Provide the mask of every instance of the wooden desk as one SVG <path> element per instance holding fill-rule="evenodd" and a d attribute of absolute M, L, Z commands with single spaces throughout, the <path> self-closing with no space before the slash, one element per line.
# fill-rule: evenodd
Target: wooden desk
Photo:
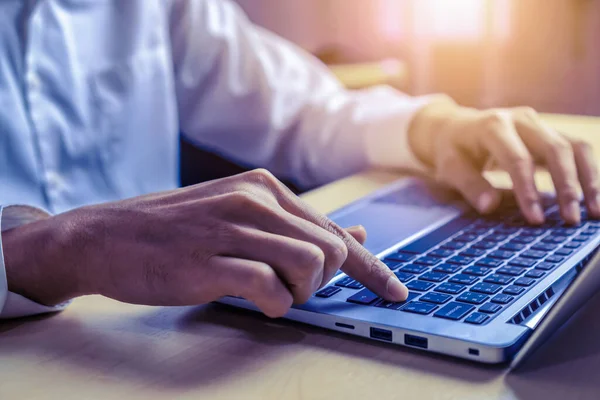
<path fill-rule="evenodd" d="M 0 324 L 0 399 L 231 399 L 475 399 L 545 399 L 600 399 L 600 297 L 589 303 L 570 324 L 551 339 L 529 362 L 527 370 L 508 375 L 503 367 L 487 367 L 389 345 L 381 344 L 286 321 L 273 321 L 259 315 L 216 305 L 196 307 L 159 308 L 127 305 L 95 296 L 77 299 L 65 312 L 57 315 Z M 325 213 L 399 177 L 391 173 L 369 172 L 333 184 L 306 195 L 305 199 Z M 600 119 L 553 116 L 547 119 L 558 128 L 591 140 L 600 151 Z"/>

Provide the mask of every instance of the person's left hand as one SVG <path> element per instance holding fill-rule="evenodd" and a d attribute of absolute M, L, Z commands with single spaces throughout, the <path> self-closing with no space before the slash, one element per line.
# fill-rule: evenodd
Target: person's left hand
<path fill-rule="evenodd" d="M 580 221 L 579 186 L 583 189 L 586 204 L 591 217 L 600 218 L 600 189 L 598 171 L 592 149 L 588 143 L 571 139 L 553 129 L 543 122 L 532 108 L 493 109 L 481 111 L 458 106 L 449 102 L 438 102 L 425 107 L 414 117 L 409 130 L 410 145 L 418 158 L 431 167 L 437 180 L 459 191 L 472 206 L 484 215 L 497 209 L 502 199 L 500 191 L 491 186 L 481 173 L 490 162 L 509 173 L 512 181 L 514 193 L 522 213 L 529 223 L 542 224 L 544 217 L 540 196 L 535 185 L 534 174 L 536 165 L 546 167 L 551 175 L 556 191 L 562 217 L 567 223 L 576 224 Z"/>

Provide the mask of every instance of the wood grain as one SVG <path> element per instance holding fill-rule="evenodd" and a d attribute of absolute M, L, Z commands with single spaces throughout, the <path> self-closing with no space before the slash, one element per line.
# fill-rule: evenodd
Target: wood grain
<path fill-rule="evenodd" d="M 501 367 L 488 367 L 351 337 L 292 322 L 270 320 L 260 315 L 218 305 L 191 307 L 158 308 L 128 305 L 96 296 L 77 299 L 65 312 L 55 315 L 0 323 L 0 399 L 329 399 L 561 399 L 599 399 L 600 341 L 599 297 L 591 302 L 528 362 L 525 370 L 509 374 Z M 307 194 L 304 199 L 323 212 L 328 212 L 397 178 L 399 174 L 372 171 L 340 181 Z M 600 119 L 562 116 L 546 116 L 547 120 L 559 129 L 589 140 L 600 150 Z M 540 183 L 548 188 L 549 180 L 540 174 Z M 505 181 L 505 177 L 492 175 L 491 180 Z"/>

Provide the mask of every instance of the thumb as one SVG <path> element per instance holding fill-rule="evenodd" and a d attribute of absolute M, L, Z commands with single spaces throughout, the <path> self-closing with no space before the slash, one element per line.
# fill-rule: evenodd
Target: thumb
<path fill-rule="evenodd" d="M 365 229 L 362 225 L 356 225 L 358 226 L 353 226 L 345 229 L 347 232 L 354 237 L 354 239 L 362 245 L 365 243 L 367 237 L 367 233 Z"/>
<path fill-rule="evenodd" d="M 484 177 L 482 173 L 466 155 L 457 153 L 451 157 L 451 162 L 445 162 L 438 174 L 438 180 L 443 183 L 450 186 L 460 192 L 467 202 L 481 214 L 488 214 L 496 210 L 499 206 L 502 200 L 502 196 L 500 192 L 489 183 Z"/>

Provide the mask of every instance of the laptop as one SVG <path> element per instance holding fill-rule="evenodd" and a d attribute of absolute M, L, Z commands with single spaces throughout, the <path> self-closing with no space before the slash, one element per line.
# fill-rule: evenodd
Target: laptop
<path fill-rule="evenodd" d="M 515 369 L 555 331 L 569 319 L 600 288 L 600 256 L 593 257 L 600 242 L 600 221 L 588 219 L 586 211 L 582 204 L 582 222 L 577 226 L 564 225 L 560 217 L 558 207 L 552 197 L 543 197 L 546 219 L 544 226 L 528 227 L 514 203 L 505 205 L 498 213 L 485 217 L 477 215 L 454 193 L 422 180 L 410 178 L 401 180 L 332 213 L 329 217 L 342 226 L 364 225 L 368 233 L 365 247 L 389 266 L 411 292 L 406 302 L 394 303 L 383 300 L 356 281 L 340 272 L 305 304 L 293 306 L 284 318 L 370 339 L 490 364 L 509 363 Z M 225 297 L 220 302 L 247 309 L 258 310 L 253 304 L 241 298 Z"/>

